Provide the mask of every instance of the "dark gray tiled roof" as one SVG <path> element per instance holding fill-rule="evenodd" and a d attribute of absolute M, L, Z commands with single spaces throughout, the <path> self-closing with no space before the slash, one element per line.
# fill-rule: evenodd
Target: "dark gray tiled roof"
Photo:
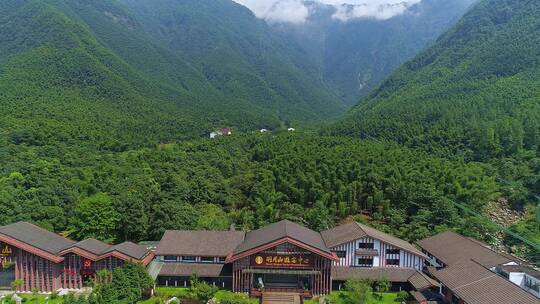
<path fill-rule="evenodd" d="M 417 290 L 421 290 L 433 287 L 439 287 L 440 285 L 439 283 L 425 274 L 421 272 L 417 272 L 411 276 L 408 280 L 409 283 Z"/>
<path fill-rule="evenodd" d="M 110 245 L 95 239 L 87 239 L 72 245 L 68 248 L 72 248 L 76 247 L 84 250 L 99 256 L 107 254 L 116 251 L 126 255 L 134 259 L 141 260 L 151 251 L 147 247 L 143 245 L 139 245 L 131 242 L 126 242 L 116 245 Z"/>
<path fill-rule="evenodd" d="M 166 231 L 159 244 L 156 251 L 156 255 L 199 256 L 216 256 L 225 257 L 231 253 L 244 239 L 245 233 L 240 231 L 195 231 L 181 230 L 177 231 L 172 230 Z"/>
<path fill-rule="evenodd" d="M 16 223 L 0 227 L 0 233 L 39 249 L 43 250 L 51 254 L 56 254 L 76 243 L 75 242 L 66 238 L 60 236 L 35 225 L 25 222 L 18 222 Z"/>
<path fill-rule="evenodd" d="M 425 239 L 418 242 L 418 245 L 425 250 L 433 255 L 447 265 L 451 265 L 463 261 L 468 261 L 472 259 L 484 266 L 490 268 L 499 265 L 518 260 L 506 255 L 496 252 L 483 243 L 468 238 L 451 231 L 447 231 Z"/>
<path fill-rule="evenodd" d="M 322 236 L 327 246 L 330 248 L 366 237 L 370 237 L 376 239 L 393 246 L 417 255 L 423 257 L 427 257 L 413 245 L 403 240 L 360 223 L 352 222 L 321 232 Z"/>
<path fill-rule="evenodd" d="M 305 227 L 287 220 L 278 222 L 253 231 L 247 232 L 243 243 L 240 244 L 234 251 L 235 254 L 241 253 L 247 251 L 283 238 L 288 237 L 295 240 L 315 248 L 327 253 L 331 253 L 327 247 L 321 236 L 321 234 Z"/>
<path fill-rule="evenodd" d="M 440 270 L 430 269 L 430 273 L 439 281 L 447 287 L 467 304 L 491 304 L 495 303 L 500 304 L 540 304 L 540 300 L 523 289 L 474 261 L 470 260 L 457 262 L 452 265 Z"/>
<path fill-rule="evenodd" d="M 112 246 L 101 254 L 105 254 L 113 251 L 117 251 L 137 260 L 141 260 L 145 258 L 148 254 L 150 251 L 147 247 L 143 245 L 139 245 L 131 242 L 123 242 L 123 243 L 116 245 Z"/>
<path fill-rule="evenodd" d="M 87 239 L 74 244 L 69 248 L 75 247 L 79 248 L 94 254 L 99 255 L 103 253 L 103 252 L 111 247 L 111 245 L 105 243 L 95 239 Z"/>
<path fill-rule="evenodd" d="M 323 238 L 327 246 L 330 248 L 350 242 L 356 240 L 366 237 L 367 235 L 360 227 L 355 221 L 350 223 L 344 224 L 325 231 L 321 232 Z"/>
<path fill-rule="evenodd" d="M 358 267 L 336 266 L 332 266 L 332 279 L 339 281 L 345 281 L 351 279 L 374 279 L 385 278 L 392 282 L 408 282 L 408 279 L 418 271 L 411 268 L 385 267 L 363 268 Z"/>
<path fill-rule="evenodd" d="M 113 246 L 95 239 L 88 239 L 78 242 L 62 237 L 54 233 L 32 224 L 25 222 L 19 222 L 9 225 L 0 227 L 0 233 L 18 240 L 31 246 L 45 251 L 51 254 L 56 255 L 60 254 L 64 250 L 76 247 L 84 250 L 99 256 L 116 250 L 135 259 L 143 259 L 150 251 L 144 246 L 128 242 Z"/>
<path fill-rule="evenodd" d="M 191 263 L 164 263 L 158 275 L 163 276 L 184 276 L 188 277 L 195 273 L 200 277 L 212 277 L 231 276 L 231 273 L 226 273 L 224 264 L 213 264 Z"/>

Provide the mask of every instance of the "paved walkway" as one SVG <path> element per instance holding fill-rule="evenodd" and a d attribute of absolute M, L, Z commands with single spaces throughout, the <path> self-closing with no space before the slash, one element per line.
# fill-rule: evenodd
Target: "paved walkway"
<path fill-rule="evenodd" d="M 277 292 L 264 292 L 262 295 L 262 304 L 301 304 L 300 295 L 299 293 Z"/>

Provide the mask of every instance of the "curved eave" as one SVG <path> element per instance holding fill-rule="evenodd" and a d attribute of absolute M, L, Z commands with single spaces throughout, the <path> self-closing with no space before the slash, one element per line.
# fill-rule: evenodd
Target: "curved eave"
<path fill-rule="evenodd" d="M 231 263 L 238 260 L 252 255 L 257 253 L 285 243 L 289 243 L 314 253 L 318 255 L 329 259 L 335 261 L 339 261 L 339 259 L 335 253 L 330 252 L 326 252 L 319 249 L 311 246 L 304 243 L 288 237 L 285 237 L 263 245 L 241 252 L 235 254 L 231 253 L 226 259 L 225 263 Z"/>
<path fill-rule="evenodd" d="M 135 258 L 115 250 L 102 255 L 97 255 L 93 253 L 78 247 L 72 247 L 60 252 L 59 255 L 63 256 L 70 253 L 78 255 L 95 262 L 102 260 L 109 257 L 115 257 L 121 260 L 126 261 L 137 262 L 141 262 L 145 265 L 149 264 L 155 255 L 151 252 L 142 260 Z"/>
<path fill-rule="evenodd" d="M 0 241 L 1 241 L 10 245 L 38 256 L 55 263 L 61 263 L 64 259 L 64 258 L 51 253 L 23 242 L 9 236 L 0 233 Z"/>

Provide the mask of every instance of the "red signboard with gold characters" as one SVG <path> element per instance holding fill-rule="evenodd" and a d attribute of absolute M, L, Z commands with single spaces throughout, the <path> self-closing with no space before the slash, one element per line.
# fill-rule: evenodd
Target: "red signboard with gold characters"
<path fill-rule="evenodd" d="M 267 267 L 290 267 L 292 268 L 305 267 L 305 268 L 313 266 L 313 260 L 311 256 L 305 255 L 288 255 L 266 254 L 257 254 L 252 256 L 252 260 L 251 262 L 252 266 Z"/>

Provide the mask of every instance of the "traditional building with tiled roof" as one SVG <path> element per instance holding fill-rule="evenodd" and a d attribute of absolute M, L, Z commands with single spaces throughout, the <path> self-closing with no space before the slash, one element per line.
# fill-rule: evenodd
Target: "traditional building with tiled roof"
<path fill-rule="evenodd" d="M 167 231 L 157 247 L 157 259 L 150 267 L 157 279 L 158 285 L 175 286 L 188 286 L 190 276 L 194 273 L 207 282 L 239 292 L 247 292 L 257 295 L 261 286 L 266 290 L 296 290 L 310 296 L 329 293 L 333 289 L 339 289 L 347 279 L 375 279 L 385 278 L 392 282 L 395 289 L 429 288 L 438 283 L 421 273 L 422 266 L 428 257 L 411 244 L 362 224 L 352 223 L 341 226 L 320 233 L 289 221 L 285 220 L 251 231 L 244 232 L 234 231 Z M 369 259 L 369 263 L 362 262 Z"/>
<path fill-rule="evenodd" d="M 538 271 L 526 265 L 520 260 L 507 254 L 498 253 L 485 244 L 477 240 L 465 237 L 454 232 L 449 231 L 441 233 L 418 242 L 418 244 L 429 257 L 428 266 L 428 273 L 441 284 L 439 292 L 444 302 L 459 304 L 540 304 L 540 281 L 538 277 Z"/>
<path fill-rule="evenodd" d="M 68 289 L 80 289 L 93 277 L 96 272 L 102 269 L 112 269 L 128 261 L 142 263 L 146 265 L 150 263 L 154 257 L 153 253 L 143 246 L 128 242 L 117 245 L 110 245 L 94 239 L 88 239 L 80 242 L 76 242 L 63 237 L 32 224 L 25 222 L 20 222 L 0 227 L 0 286 L 9 287 L 11 282 L 20 278 L 23 282 L 18 291 L 31 291 L 36 289 L 43 292 L 52 292 L 63 288 Z"/>

